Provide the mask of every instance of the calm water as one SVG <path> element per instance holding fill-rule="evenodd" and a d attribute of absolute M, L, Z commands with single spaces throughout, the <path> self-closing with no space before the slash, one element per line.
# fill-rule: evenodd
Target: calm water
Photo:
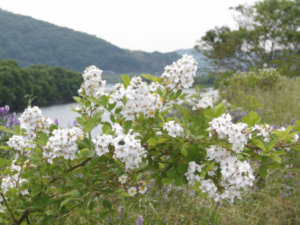
<path fill-rule="evenodd" d="M 74 121 L 77 119 L 75 118 L 81 115 L 77 113 L 72 111 L 72 108 L 76 109 L 77 103 L 68 103 L 66 104 L 61 104 L 44 107 L 41 107 L 42 113 L 44 117 L 48 117 L 54 121 L 56 119 L 58 120 L 59 126 L 60 127 L 66 128 L 72 126 Z M 109 115 L 106 111 L 103 115 L 102 120 L 107 121 L 109 121 Z M 106 85 L 106 91 L 109 92 L 113 90 L 113 86 L 111 85 Z"/>

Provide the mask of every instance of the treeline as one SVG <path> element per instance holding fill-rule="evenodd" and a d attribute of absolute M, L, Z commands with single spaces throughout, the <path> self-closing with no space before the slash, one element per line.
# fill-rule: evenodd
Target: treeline
<path fill-rule="evenodd" d="M 20 66 L 25 67 L 34 64 L 44 64 L 54 66 L 59 66 L 68 69 L 80 72 L 88 65 L 95 65 L 106 71 L 111 71 L 115 73 L 130 73 L 134 72 L 153 73 L 161 73 L 165 66 L 178 59 L 179 55 L 175 52 L 171 53 L 163 53 L 157 52 L 149 53 L 141 51 L 131 51 L 120 48 L 98 37 L 58 26 L 31 18 L 27 16 L 23 16 L 10 13 L 0 9 L 0 59 L 12 59 L 17 60 Z"/>
<path fill-rule="evenodd" d="M 35 65 L 25 68 L 21 68 L 15 60 L 0 60 L 0 105 L 9 105 L 12 110 L 23 110 L 27 105 L 30 98 L 35 97 L 32 104 L 42 106 L 57 103 L 67 102 L 72 100 L 72 96 L 76 95 L 82 81 L 82 77 L 80 73 L 71 71 L 58 67 L 53 67 L 45 65 Z"/>

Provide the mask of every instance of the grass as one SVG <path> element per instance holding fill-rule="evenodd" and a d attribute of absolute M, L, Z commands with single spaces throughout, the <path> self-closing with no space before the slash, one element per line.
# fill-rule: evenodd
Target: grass
<path fill-rule="evenodd" d="M 246 89 L 241 86 L 236 86 L 233 88 L 228 88 L 223 92 L 228 102 L 232 104 L 233 108 L 239 107 L 243 111 L 258 111 L 264 122 L 275 125 L 281 126 L 290 122 L 295 119 L 300 120 L 300 78 L 295 79 L 288 79 L 282 83 L 275 85 L 273 88 L 265 90 L 258 88 L 252 88 Z"/>
<path fill-rule="evenodd" d="M 144 220 L 143 224 L 160 225 L 166 224 L 171 225 L 199 225 L 244 225 L 293 225 L 300 224 L 300 205 L 299 201 L 300 193 L 300 174 L 299 170 L 300 166 L 299 157 L 300 154 L 294 152 L 289 155 L 288 162 L 294 165 L 287 168 L 283 168 L 271 171 L 265 180 L 261 181 L 261 187 L 254 187 L 243 195 L 241 199 L 234 202 L 224 202 L 218 205 L 203 196 L 199 193 L 194 193 L 190 187 L 173 187 L 168 191 L 166 187 L 158 190 L 150 190 L 146 195 L 131 197 L 125 197 L 113 206 L 117 208 L 121 205 L 124 208 L 122 212 L 104 216 L 100 222 L 99 216 L 102 211 L 94 211 L 87 219 L 83 219 L 78 212 L 71 214 L 66 221 L 67 225 L 80 224 L 90 225 L 99 224 L 136 224 L 138 218 L 141 214 Z"/>

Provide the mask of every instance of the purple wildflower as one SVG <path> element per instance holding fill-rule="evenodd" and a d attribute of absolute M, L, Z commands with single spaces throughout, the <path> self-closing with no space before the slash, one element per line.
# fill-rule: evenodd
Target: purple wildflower
<path fill-rule="evenodd" d="M 143 225 L 144 220 L 142 215 L 139 215 L 137 221 L 137 225 Z"/>
<path fill-rule="evenodd" d="M 8 105 L 5 105 L 4 110 L 4 114 L 7 115 L 8 114 L 10 109 Z"/>
<path fill-rule="evenodd" d="M 55 118 L 54 122 L 57 127 L 59 123 L 58 124 L 58 120 L 59 119 Z"/>
<path fill-rule="evenodd" d="M 78 123 L 75 119 L 73 122 L 73 126 L 77 126 Z"/>

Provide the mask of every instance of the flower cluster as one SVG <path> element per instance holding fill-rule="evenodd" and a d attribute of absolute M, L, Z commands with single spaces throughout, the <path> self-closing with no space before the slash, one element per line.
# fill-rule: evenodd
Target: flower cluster
<path fill-rule="evenodd" d="M 200 93 L 200 96 L 197 98 L 192 98 L 191 102 L 192 104 L 192 109 L 195 110 L 201 109 L 205 109 L 209 107 L 213 107 L 213 106 L 217 100 L 218 102 L 219 96 L 218 90 L 217 90 L 210 89 L 205 92 Z"/>
<path fill-rule="evenodd" d="M 197 62 L 196 61 L 192 56 L 185 54 L 182 58 L 175 62 L 171 65 L 165 67 L 165 70 L 161 77 L 163 78 L 165 86 L 168 89 L 177 90 L 191 87 L 194 81 L 193 77 L 196 75 L 197 66 Z"/>
<path fill-rule="evenodd" d="M 119 84 L 115 85 L 115 91 L 110 97 L 110 103 L 122 101 L 123 103 L 123 115 L 128 119 L 134 119 L 135 115 L 139 115 L 140 112 L 147 116 L 153 117 L 156 110 L 159 110 L 162 106 L 162 101 L 159 95 L 150 90 L 154 88 L 153 86 L 149 87 L 146 83 L 142 81 L 141 77 L 133 77 L 129 86 L 125 89 L 123 84 Z M 124 97 L 127 98 L 124 103 Z"/>
<path fill-rule="evenodd" d="M 92 141 L 94 143 L 95 147 L 96 154 L 99 156 L 103 156 L 102 155 L 109 152 L 109 145 L 113 142 L 113 138 L 112 135 L 100 134 L 93 138 Z"/>
<path fill-rule="evenodd" d="M 5 105 L 4 107 L 0 107 L 0 125 L 4 126 L 10 129 L 12 129 L 14 125 L 19 125 L 19 121 L 16 116 L 16 113 L 9 113 L 10 108 L 8 107 L 10 106 Z M 0 134 L 1 136 L 1 132 Z"/>
<path fill-rule="evenodd" d="M 185 174 L 187 178 L 189 184 L 192 185 L 193 185 L 195 181 L 201 182 L 200 181 L 201 179 L 199 175 L 194 173 L 197 173 L 195 172 L 201 173 L 202 169 L 202 166 L 201 166 L 197 164 L 193 161 L 191 162 L 189 162 L 188 169 L 187 173 Z"/>
<path fill-rule="evenodd" d="M 109 151 L 108 146 L 111 145 L 114 147 L 114 156 L 125 164 L 126 169 L 132 169 L 137 168 L 142 161 L 142 159 L 146 157 L 146 153 L 145 149 L 141 146 L 141 142 L 137 139 L 138 133 L 133 133 L 131 129 L 126 135 L 123 129 L 119 124 L 114 124 L 113 129 L 115 131 L 115 135 L 111 135 L 101 134 L 96 136 L 92 141 L 95 145 L 95 149 L 98 156 L 101 156 Z"/>
<path fill-rule="evenodd" d="M 46 132 L 48 132 L 51 124 L 53 124 L 52 120 L 48 118 L 44 118 L 40 109 L 36 106 L 33 107 L 29 106 L 23 113 L 20 117 L 19 119 L 21 128 L 26 130 L 27 132 L 27 136 L 29 139 L 33 139 L 35 137 L 36 133 L 37 132 L 41 131 Z"/>
<path fill-rule="evenodd" d="M 251 130 L 256 132 L 257 135 L 263 137 L 263 140 L 267 142 L 268 140 L 269 142 L 269 138 L 273 130 L 272 126 L 271 126 L 267 124 L 263 125 L 255 125 L 255 126 L 251 128 Z"/>
<path fill-rule="evenodd" d="M 175 121 L 168 121 L 170 122 L 166 122 L 163 126 L 163 129 L 167 131 L 169 136 L 175 137 L 174 138 L 182 135 L 183 133 L 183 128 L 180 124 Z"/>
<path fill-rule="evenodd" d="M 81 86 L 81 87 L 78 91 L 79 95 L 83 95 L 84 94 L 87 96 L 99 97 L 104 94 L 104 92 L 106 81 L 103 81 L 102 78 L 102 70 L 93 65 L 86 68 L 82 76 L 83 76 L 84 81 Z"/>
<path fill-rule="evenodd" d="M 33 143 L 31 143 L 36 136 L 36 132 L 40 132 L 41 131 L 47 133 L 48 133 L 50 126 L 53 122 L 52 120 L 48 118 L 44 118 L 40 109 L 36 106 L 33 107 L 29 106 L 23 113 L 20 117 L 19 119 L 21 128 L 26 130 L 26 136 L 17 135 L 13 135 L 9 140 L 7 143 L 9 147 L 10 147 L 18 151 L 19 154 L 26 154 L 28 153 L 27 149 L 36 147 Z"/>
<path fill-rule="evenodd" d="M 33 148 L 36 146 L 30 142 L 26 137 L 19 135 L 14 135 L 8 140 L 7 144 L 9 147 L 14 149 L 18 151 L 19 154 L 24 155 L 22 154 L 27 154 L 29 153 L 28 149 Z"/>
<path fill-rule="evenodd" d="M 21 187 L 24 182 L 27 180 L 21 177 L 21 172 L 22 168 L 14 163 L 17 161 L 13 160 L 10 167 L 10 171 L 15 173 L 14 174 L 14 175 L 4 177 L 1 182 L 1 192 L 5 193 L 4 194 L 10 189 Z M 22 193 L 23 194 L 27 194 L 28 192 L 27 190 L 23 190 Z"/>
<path fill-rule="evenodd" d="M 227 139 L 232 145 L 232 150 L 238 153 L 240 153 L 244 148 L 244 147 L 247 143 L 249 136 L 250 138 L 248 131 L 248 125 L 244 123 L 238 123 L 236 124 L 232 123 L 232 119 L 230 115 L 231 114 L 224 114 L 219 117 L 212 120 L 209 124 L 209 134 L 212 135 L 216 133 L 220 139 Z"/>
<path fill-rule="evenodd" d="M 222 199 L 229 199 L 233 201 L 235 197 L 240 197 L 242 189 L 246 190 L 248 187 L 253 186 L 254 180 L 255 180 L 252 169 L 249 163 L 245 161 L 241 161 L 237 159 L 237 157 L 232 154 L 225 149 L 219 146 L 211 145 L 207 150 L 207 157 L 210 161 L 214 161 L 220 167 L 221 175 L 221 180 L 219 184 L 221 187 L 222 192 L 220 192 L 215 184 L 212 179 L 204 179 L 204 177 L 200 177 L 197 173 L 201 173 L 203 165 L 202 167 L 194 162 L 189 163 L 188 171 L 186 174 L 187 179 L 190 185 L 193 185 L 195 181 L 198 181 L 200 184 L 199 188 L 210 197 L 216 201 L 220 201 Z M 213 173 L 208 173 L 209 177 L 215 174 Z M 216 165 L 214 169 L 217 169 Z"/>
<path fill-rule="evenodd" d="M 82 139 L 83 137 L 83 133 L 81 129 L 77 127 L 72 127 L 74 128 L 64 129 L 60 129 L 54 130 L 52 135 L 49 139 L 45 148 L 44 147 L 43 155 L 48 161 L 49 163 L 53 163 L 53 159 L 57 158 L 58 157 L 63 157 L 66 159 L 70 159 L 72 160 L 76 158 L 76 153 L 78 149 L 76 142 L 77 139 Z"/>

